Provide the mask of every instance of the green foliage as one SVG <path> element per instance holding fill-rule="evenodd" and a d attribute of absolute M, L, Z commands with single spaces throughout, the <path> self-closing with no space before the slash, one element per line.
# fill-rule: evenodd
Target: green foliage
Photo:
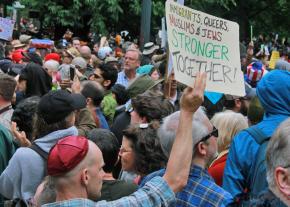
<path fill-rule="evenodd" d="M 45 27 L 69 27 L 75 30 L 86 30 L 90 29 L 98 33 L 106 34 L 110 31 L 119 31 L 125 29 L 129 30 L 134 34 L 139 34 L 141 9 L 142 0 L 43 0 L 21 0 L 21 3 L 25 5 L 27 9 L 40 10 L 40 19 Z M 261 33 L 278 32 L 285 35 L 289 35 L 290 19 L 290 0 L 185 0 L 185 5 L 195 9 L 199 10 L 224 18 L 238 22 L 240 25 L 241 37 L 249 37 L 249 26 L 254 25 L 254 34 L 258 35 L 257 32 Z M 164 10 L 165 0 L 152 0 L 152 13 L 151 28 L 154 30 L 159 27 L 161 23 L 160 19 L 165 15 Z"/>

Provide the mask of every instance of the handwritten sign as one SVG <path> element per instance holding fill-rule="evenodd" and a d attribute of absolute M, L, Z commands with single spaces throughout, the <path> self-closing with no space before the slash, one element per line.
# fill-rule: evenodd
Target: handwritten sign
<path fill-rule="evenodd" d="M 232 95 L 243 96 L 245 95 L 244 81 L 243 74 L 241 70 L 239 44 L 239 27 L 237 23 L 226 20 L 198 11 L 194 10 L 171 1 L 166 1 L 166 16 L 169 48 L 173 58 L 173 66 L 176 79 L 181 82 L 189 86 L 193 86 L 196 75 L 198 71 L 207 73 L 207 91 L 219 92 Z"/>
<path fill-rule="evenodd" d="M 14 22 L 15 24 L 14 20 L 9 19 L 0 17 L 0 39 L 9 40 L 12 38 L 13 29 L 14 27 Z"/>

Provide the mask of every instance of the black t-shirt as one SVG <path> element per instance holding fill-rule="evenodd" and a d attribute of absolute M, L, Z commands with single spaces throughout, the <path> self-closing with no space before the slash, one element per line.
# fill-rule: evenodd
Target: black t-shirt
<path fill-rule="evenodd" d="M 101 197 L 96 201 L 104 200 L 109 201 L 113 201 L 118 199 L 129 195 L 133 193 L 137 190 L 138 186 L 133 183 L 129 183 L 125 181 L 121 180 L 105 180 L 104 179 L 103 184 L 101 191 Z"/>

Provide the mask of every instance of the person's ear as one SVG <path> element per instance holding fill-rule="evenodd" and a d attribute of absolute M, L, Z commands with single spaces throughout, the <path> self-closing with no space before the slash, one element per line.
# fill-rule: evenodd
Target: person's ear
<path fill-rule="evenodd" d="M 88 185 L 89 181 L 88 169 L 86 168 L 82 170 L 81 175 L 81 183 L 86 186 Z"/>
<path fill-rule="evenodd" d="M 87 105 L 91 105 L 92 103 L 92 99 L 88 97 L 87 99 L 86 97 L 86 101 Z"/>
<path fill-rule="evenodd" d="M 285 196 L 289 197 L 290 195 L 290 174 L 288 170 L 282 167 L 277 167 L 274 172 L 275 184 L 276 182 L 277 187 L 280 192 L 281 193 Z"/>
<path fill-rule="evenodd" d="M 200 155 L 205 156 L 207 153 L 207 146 L 204 142 L 200 142 L 196 145 L 198 146 L 196 147 L 199 154 L 202 154 Z"/>
<path fill-rule="evenodd" d="M 107 87 L 111 84 L 111 80 L 104 80 L 103 85 L 105 86 L 103 87 Z"/>

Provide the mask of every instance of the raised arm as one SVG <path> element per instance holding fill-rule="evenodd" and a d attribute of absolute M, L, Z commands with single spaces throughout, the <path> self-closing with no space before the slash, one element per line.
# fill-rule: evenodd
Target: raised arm
<path fill-rule="evenodd" d="M 187 87 L 184 91 L 180 103 L 180 118 L 175 140 L 173 144 L 169 159 L 167 166 L 166 171 L 163 177 L 174 192 L 180 191 L 187 183 L 192 157 L 193 152 L 192 131 L 192 124 L 193 114 L 199 107 L 203 101 L 206 82 L 206 73 L 201 73 L 203 74 L 198 73 L 194 84 L 194 88 Z"/>

